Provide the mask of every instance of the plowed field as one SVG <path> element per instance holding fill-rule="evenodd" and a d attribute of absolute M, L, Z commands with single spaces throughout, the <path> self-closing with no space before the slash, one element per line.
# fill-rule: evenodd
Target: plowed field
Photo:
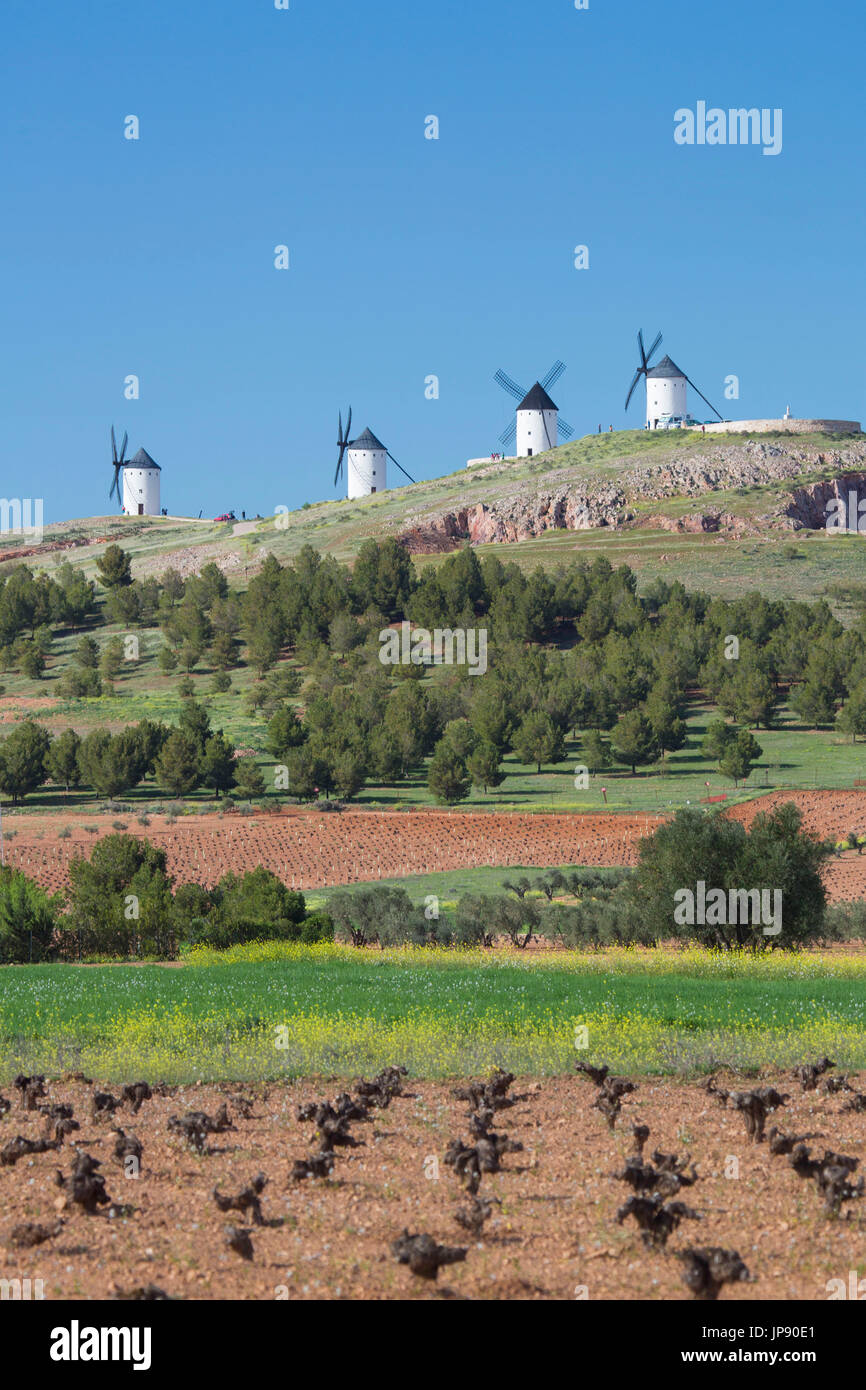
<path fill-rule="evenodd" d="M 310 810 L 294 810 L 288 814 L 182 816 L 172 825 L 155 816 L 145 831 L 131 819 L 128 832 L 143 835 L 166 851 L 169 870 L 178 881 L 193 880 L 209 886 L 229 870 L 244 871 L 264 864 L 292 887 L 307 889 L 470 867 L 549 866 L 567 864 L 610 866 L 634 864 L 638 840 L 660 824 L 663 817 L 606 815 L 509 814 L 426 811 L 400 812 L 347 811 L 327 814 Z M 18 814 L 6 827 L 15 829 L 15 839 L 7 845 L 6 860 L 54 891 L 67 884 L 69 858 L 88 854 L 95 839 L 72 817 Z M 854 828 L 866 834 L 866 792 L 852 791 L 777 792 L 732 809 L 728 814 L 748 825 L 757 813 L 791 800 L 804 811 L 806 828 L 838 840 Z M 850 851 L 828 866 L 827 880 L 832 900 L 866 896 L 866 857 Z M 113 833 L 105 817 L 98 835 Z M 57 832 L 66 824 L 71 837 L 60 840 Z"/>

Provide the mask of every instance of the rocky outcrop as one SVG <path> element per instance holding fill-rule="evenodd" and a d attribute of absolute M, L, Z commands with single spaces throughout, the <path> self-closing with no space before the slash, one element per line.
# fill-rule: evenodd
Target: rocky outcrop
<path fill-rule="evenodd" d="M 844 473 L 836 478 L 793 489 L 789 503 L 785 505 L 783 514 L 793 522 L 794 529 L 820 529 L 826 525 L 830 504 L 838 499 L 844 501 L 849 527 L 853 528 L 864 519 L 859 505 L 866 502 L 866 472 Z"/>
<path fill-rule="evenodd" d="M 475 506 L 441 514 L 400 533 L 399 538 L 411 553 L 437 553 L 453 549 L 467 539 L 473 544 L 520 541 L 541 535 L 548 530 L 582 530 L 603 527 L 619 528 L 633 516 L 620 492 L 611 487 L 595 495 L 573 494 L 566 488 L 554 493 L 538 494 L 530 499 L 510 498 L 501 502 L 479 503 Z"/>
<path fill-rule="evenodd" d="M 530 479 L 510 477 L 514 464 L 496 464 L 476 475 L 467 489 L 477 499 L 458 509 L 414 516 L 398 537 L 412 553 L 448 552 L 467 540 L 472 544 L 511 543 L 537 537 L 550 530 L 642 527 L 684 533 L 722 533 L 737 536 L 759 535 L 769 530 L 823 529 L 830 499 L 853 492 L 866 501 L 866 446 L 859 444 L 820 451 L 786 443 L 751 441 L 647 463 L 625 460 L 615 482 L 601 474 L 590 476 L 584 467 L 556 467 L 558 454 L 550 455 L 551 467 L 540 487 Z M 767 488 L 765 510 L 756 515 L 751 507 L 740 516 L 734 508 L 709 506 L 678 516 L 646 511 L 645 502 L 704 496 L 716 492 L 742 492 Z M 813 482 L 803 481 L 818 472 L 825 476 Z"/>
<path fill-rule="evenodd" d="M 647 529 L 658 529 L 682 534 L 723 533 L 735 536 L 747 536 L 760 534 L 764 528 L 746 519 L 727 512 L 711 511 L 694 513 L 679 517 L 675 517 L 659 514 L 647 517 L 643 516 L 635 524 Z"/>

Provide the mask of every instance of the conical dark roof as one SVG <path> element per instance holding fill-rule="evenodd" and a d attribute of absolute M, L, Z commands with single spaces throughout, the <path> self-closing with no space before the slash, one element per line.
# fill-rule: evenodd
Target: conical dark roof
<path fill-rule="evenodd" d="M 518 406 L 517 411 L 532 410 L 530 411 L 558 411 L 557 407 L 540 383 L 537 381 Z"/>
<path fill-rule="evenodd" d="M 160 464 L 159 466 L 142 447 L 135 456 L 126 466 L 138 468 L 154 469 L 161 471 Z"/>
<path fill-rule="evenodd" d="M 369 428 L 365 428 L 362 434 L 349 443 L 349 448 L 355 450 L 374 450 L 387 452 L 385 447 L 372 432 Z"/>
<path fill-rule="evenodd" d="M 647 376 L 653 378 L 667 378 L 680 377 L 687 379 L 685 373 L 677 367 L 670 357 L 666 355 L 657 365 L 649 369 Z"/>

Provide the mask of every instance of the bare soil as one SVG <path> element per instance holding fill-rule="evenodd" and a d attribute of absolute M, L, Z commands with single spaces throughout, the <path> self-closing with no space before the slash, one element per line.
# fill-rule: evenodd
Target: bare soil
<path fill-rule="evenodd" d="M 724 1300 L 827 1299 L 827 1281 L 864 1273 L 866 1199 L 847 1203 L 848 1217 L 823 1216 L 815 1183 L 798 1177 L 785 1159 L 748 1140 L 741 1115 L 722 1108 L 696 1085 L 647 1078 L 626 1098 L 614 1133 L 592 1105 L 596 1089 L 582 1077 L 516 1081 L 512 1093 L 527 1097 L 496 1116 L 495 1128 L 524 1144 L 523 1152 L 507 1155 L 501 1173 L 483 1176 L 480 1195 L 501 1200 L 479 1240 L 467 1235 L 453 1218 L 466 1197 L 443 1156 L 451 1137 L 469 1140 L 466 1103 L 454 1099 L 450 1084 L 406 1081 L 406 1094 L 350 1130 L 364 1146 L 338 1150 L 331 1179 L 289 1183 L 291 1163 L 309 1152 L 314 1125 L 296 1120 L 296 1105 L 347 1089 L 334 1079 L 243 1089 L 256 1100 L 246 1121 L 227 1099 L 235 1129 L 208 1137 L 208 1151 L 198 1156 L 166 1128 L 167 1117 L 193 1109 L 213 1112 L 237 1087 L 191 1086 L 148 1100 L 137 1117 L 125 1106 L 112 1121 L 89 1119 L 89 1086 L 69 1079 L 50 1084 L 50 1100 L 71 1103 L 82 1129 L 72 1137 L 80 1148 L 100 1159 L 111 1199 L 132 1209 L 129 1215 L 90 1215 L 68 1206 L 53 1177 L 57 1168 L 70 1173 L 72 1145 L 0 1168 L 0 1278 L 43 1278 L 46 1298 L 105 1298 L 150 1283 L 182 1299 L 422 1299 L 452 1296 L 480 1299 L 575 1299 L 583 1287 L 590 1299 L 690 1299 L 675 1252 L 696 1244 L 737 1249 L 754 1281 L 724 1287 Z M 702 1218 L 684 1222 L 670 1238 L 666 1252 L 646 1250 L 632 1220 L 618 1226 L 615 1213 L 631 1191 L 613 1176 L 631 1147 L 630 1124 L 646 1123 L 652 1132 L 645 1151 L 691 1152 L 700 1178 L 680 1195 Z M 789 1078 L 763 1078 L 791 1095 L 790 1103 L 771 1119 L 791 1133 L 820 1135 L 811 1145 L 864 1159 L 866 1114 L 840 1114 L 844 1097 L 805 1093 Z M 437 1283 L 428 1283 L 395 1262 L 389 1244 L 406 1228 L 467 1249 L 466 1262 L 442 1269 Z M 261 1197 L 265 1226 L 218 1212 L 211 1190 L 235 1194 L 261 1172 L 269 1179 Z M 142 1175 L 129 1180 L 113 1156 L 115 1122 L 143 1143 Z M 61 1232 L 35 1249 L 7 1250 L 9 1231 L 18 1222 L 52 1225 L 60 1218 Z M 17 1133 L 33 1138 L 45 1133 L 42 1118 L 22 1111 L 15 1092 L 12 1109 L 0 1122 L 0 1147 Z M 225 1244 L 226 1225 L 248 1226 L 255 1252 L 248 1263 Z"/>
<path fill-rule="evenodd" d="M 196 881 L 209 886 L 230 870 L 243 871 L 264 864 L 291 886 L 304 889 L 479 866 L 546 866 L 569 863 L 609 865 L 635 862 L 637 841 L 660 823 L 660 818 L 642 816 L 597 816 L 461 813 L 431 811 L 322 813 L 293 807 L 288 813 L 181 816 L 173 825 L 154 815 L 146 829 L 130 817 L 125 817 L 129 833 L 141 835 L 166 851 L 169 872 L 179 881 Z M 73 856 L 88 855 L 94 840 L 113 831 L 109 818 L 93 818 L 99 833 L 90 835 L 79 818 L 54 814 L 47 816 L 17 815 L 14 820 L 15 839 L 7 846 L 7 860 L 53 890 L 68 882 L 68 862 Z M 70 830 L 69 838 L 59 839 L 57 832 L 65 824 Z"/>
<path fill-rule="evenodd" d="M 570 863 L 603 866 L 634 865 L 639 838 L 652 833 L 665 817 L 642 815 L 505 814 L 427 810 L 388 812 L 353 810 L 327 814 L 304 807 L 291 807 L 278 814 L 270 813 L 186 816 L 171 824 L 155 815 L 146 829 L 127 816 L 128 833 L 142 835 L 166 851 L 169 871 L 179 881 L 196 881 L 209 886 L 230 870 L 241 872 L 263 864 L 292 887 L 306 889 L 473 867 L 550 866 Z M 94 840 L 113 831 L 109 817 L 82 818 L 80 813 L 24 814 L 8 818 L 5 825 L 16 832 L 6 849 L 7 862 L 27 872 L 52 891 L 66 887 L 70 857 L 88 855 Z M 803 810 L 807 829 L 839 840 L 855 827 L 866 832 L 866 791 L 775 792 L 727 812 L 748 826 L 758 812 L 792 801 Z M 831 901 L 866 897 L 866 856 L 850 850 L 837 857 L 827 866 L 826 881 Z M 85 832 L 87 822 L 98 826 L 97 835 Z M 58 838 L 61 828 L 69 829 L 69 838 Z"/>

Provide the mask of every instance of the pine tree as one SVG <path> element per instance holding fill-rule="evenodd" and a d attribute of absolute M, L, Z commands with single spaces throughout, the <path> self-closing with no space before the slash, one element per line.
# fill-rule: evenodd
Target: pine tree
<path fill-rule="evenodd" d="M 81 779 L 79 760 L 81 740 L 73 729 L 67 729 L 51 742 L 46 761 L 46 772 L 53 782 L 64 785 L 67 795 L 71 786 L 77 788 Z"/>
<path fill-rule="evenodd" d="M 96 565 L 99 578 L 104 587 L 111 589 L 117 586 L 127 586 L 132 583 L 131 565 L 130 556 L 115 544 L 109 544 Z"/>
<path fill-rule="evenodd" d="M 249 756 L 237 760 L 235 764 L 235 783 L 238 794 L 251 802 L 253 798 L 264 796 L 266 789 L 264 778 L 254 758 Z"/>
<path fill-rule="evenodd" d="M 428 788 L 436 800 L 449 805 L 453 805 L 469 796 L 471 782 L 465 764 L 461 758 L 449 748 L 439 743 L 430 761 L 428 773 Z"/>
<path fill-rule="evenodd" d="M 541 772 L 543 763 L 556 763 L 561 761 L 564 755 L 564 745 L 563 734 L 554 724 L 549 715 L 536 710 L 526 715 L 518 727 L 513 739 L 513 748 L 519 760 L 524 763 L 536 763 L 537 773 Z"/>
<path fill-rule="evenodd" d="M 646 765 L 655 761 L 659 753 L 659 746 L 650 724 L 644 715 L 638 710 L 633 710 L 623 715 L 612 734 L 612 744 L 613 752 L 618 761 L 631 766 L 632 775 L 636 775 L 637 765 Z"/>
<path fill-rule="evenodd" d="M 158 782 L 175 796 L 181 797 L 192 791 L 200 783 L 200 768 L 201 750 L 196 740 L 183 730 L 175 729 L 169 734 L 156 761 L 156 774 Z"/>
<path fill-rule="evenodd" d="M 466 762 L 467 769 L 474 785 L 482 787 L 485 794 L 502 783 L 505 775 L 501 767 L 499 750 L 493 743 L 479 742 L 470 754 Z"/>
<path fill-rule="evenodd" d="M 45 777 L 45 765 L 50 746 L 50 736 L 42 726 L 28 719 L 17 726 L 0 744 L 0 790 L 11 796 L 14 805 L 43 783 Z"/>

